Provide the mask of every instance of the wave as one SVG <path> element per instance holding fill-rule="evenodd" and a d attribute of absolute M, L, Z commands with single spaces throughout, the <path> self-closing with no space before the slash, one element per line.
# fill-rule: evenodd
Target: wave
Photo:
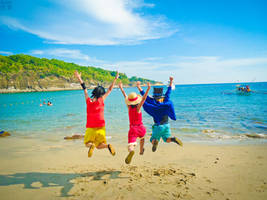
<path fill-rule="evenodd" d="M 250 138 L 259 139 L 267 139 L 267 135 L 266 134 L 252 133 L 242 133 L 234 135 L 232 133 L 228 133 L 224 131 L 218 131 L 210 129 L 206 129 L 202 130 L 202 136 L 204 136 L 208 138 L 219 139 L 246 139 Z"/>
<path fill-rule="evenodd" d="M 206 139 L 210 140 L 210 139 L 214 140 L 218 139 L 219 140 L 232 140 L 230 139 L 239 140 L 258 139 L 267 139 L 267 134 L 259 133 L 241 133 L 235 134 L 231 132 L 228 132 L 224 130 L 206 129 L 188 128 L 174 128 L 176 129 L 172 131 L 181 137 L 182 137 L 190 139 L 198 139 L 203 140 L 201 139 Z"/>

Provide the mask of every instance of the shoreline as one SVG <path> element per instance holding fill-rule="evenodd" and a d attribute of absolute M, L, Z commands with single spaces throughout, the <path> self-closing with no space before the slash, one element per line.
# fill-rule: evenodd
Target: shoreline
<path fill-rule="evenodd" d="M 44 89 L 39 88 L 37 89 L 16 89 L 12 88 L 4 89 L 0 89 L 0 94 L 16 93 L 20 93 L 37 92 L 45 92 L 62 91 L 81 90 L 80 85 L 76 83 L 73 84 L 76 86 L 72 86 L 64 88 L 53 87 Z M 242 84 L 249 83 L 247 84 L 260 83 L 267 83 L 263 81 L 259 82 L 251 82 L 233 83 L 197 83 L 179 84 L 175 84 L 176 86 L 180 86 L 203 85 L 211 85 L 230 84 Z M 164 86 L 165 84 L 161 83 L 163 84 L 156 83 L 158 84 L 151 84 L 151 86 Z M 87 89 L 94 89 L 95 86 L 88 86 Z M 131 85 L 126 86 L 126 85 L 123 87 L 127 88 L 136 87 L 134 86 L 129 86 Z M 142 87 L 146 87 L 146 85 L 144 84 L 140 86 Z M 116 86 L 115 84 L 114 88 L 118 88 L 117 84 Z M 105 87 L 106 89 L 109 87 Z"/>
<path fill-rule="evenodd" d="M 79 86 L 77 87 L 73 87 L 59 88 L 55 87 L 43 89 L 13 89 L 15 88 L 9 89 L 0 89 L 0 94 L 18 93 L 22 93 L 37 92 L 46 92 L 63 91 L 81 90 L 83 89 Z M 151 86 L 164 86 L 164 84 L 151 84 Z M 95 88 L 97 86 L 89 86 L 86 88 L 90 90 Z M 123 87 L 128 88 L 135 87 L 137 86 L 126 86 L 126 85 Z M 118 88 L 119 88 L 116 84 L 113 89 Z M 141 87 L 145 87 L 147 85 L 141 85 Z M 103 87 L 106 89 L 109 87 Z"/>
<path fill-rule="evenodd" d="M 62 91 L 66 91 L 77 90 L 81 90 L 81 89 L 80 85 L 76 83 L 71 83 L 75 86 L 73 86 L 62 88 L 54 87 L 43 89 L 40 88 L 36 89 L 16 89 L 12 88 L 4 89 L 0 89 L 0 94 L 17 93 L 37 92 L 43 92 Z M 183 86 L 200 85 L 211 85 L 230 84 L 242 84 L 249 83 L 247 84 L 260 83 L 267 83 L 263 81 L 259 82 L 251 82 L 233 83 L 201 83 L 175 84 L 175 86 Z M 151 86 L 163 86 L 166 84 L 162 84 L 159 83 L 155 84 L 151 84 Z M 93 88 L 97 86 L 87 86 L 87 89 L 95 89 Z M 136 87 L 134 86 L 126 85 L 123 87 L 127 88 Z M 146 87 L 146 84 L 144 84 L 140 86 L 142 87 Z M 118 88 L 117 84 L 116 86 L 115 84 L 114 88 Z M 103 86 L 107 89 L 109 87 Z"/>

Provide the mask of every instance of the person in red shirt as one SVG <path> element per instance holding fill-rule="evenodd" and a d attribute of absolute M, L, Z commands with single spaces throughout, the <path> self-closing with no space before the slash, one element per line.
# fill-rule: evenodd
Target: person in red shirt
<path fill-rule="evenodd" d="M 134 154 L 134 148 L 137 144 L 136 139 L 140 137 L 140 155 L 143 155 L 144 151 L 144 137 L 146 133 L 146 129 L 143 124 L 142 120 L 142 116 L 141 109 L 146 99 L 151 86 L 149 82 L 147 84 L 148 87 L 145 94 L 142 97 L 134 92 L 130 93 L 128 97 L 123 89 L 122 84 L 120 81 L 119 86 L 119 87 L 125 99 L 126 104 L 128 108 L 129 119 L 130 127 L 128 134 L 128 149 L 129 153 L 125 160 L 126 165 L 127 164 L 131 164 L 130 163 Z"/>
<path fill-rule="evenodd" d="M 87 106 L 87 117 L 86 130 L 84 138 L 84 142 L 85 146 L 89 148 L 88 153 L 88 157 L 91 157 L 93 153 L 95 146 L 97 149 L 101 149 L 108 148 L 110 152 L 113 156 L 115 155 L 115 151 L 111 144 L 107 144 L 105 133 L 104 107 L 104 101 L 111 92 L 119 76 L 119 73 L 116 74 L 115 78 L 112 83 L 109 87 L 106 93 L 105 90 L 102 86 L 99 86 L 95 87 L 90 98 L 88 94 L 85 84 L 82 79 L 81 77 L 81 73 L 78 73 L 76 70 L 74 74 L 76 78 L 77 78 L 81 85 L 83 89 Z"/>

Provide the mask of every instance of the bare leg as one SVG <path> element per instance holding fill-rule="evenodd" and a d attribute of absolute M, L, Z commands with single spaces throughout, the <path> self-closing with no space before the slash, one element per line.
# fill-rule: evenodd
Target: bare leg
<path fill-rule="evenodd" d="M 101 149 L 108 148 L 108 149 L 113 156 L 115 155 L 115 150 L 111 144 L 100 143 L 97 147 L 97 149 Z"/>
<path fill-rule="evenodd" d="M 89 142 L 84 145 L 89 148 L 93 145 L 91 144 L 93 143 Z"/>
<path fill-rule="evenodd" d="M 134 151 L 134 147 L 136 147 L 132 144 L 128 145 L 128 150 L 129 152 Z"/>
<path fill-rule="evenodd" d="M 145 141 L 143 137 L 141 140 L 140 138 L 140 155 L 143 155 L 144 151 L 144 141 Z"/>
<path fill-rule="evenodd" d="M 171 138 L 167 138 L 166 142 L 169 143 L 171 142 Z"/>
<path fill-rule="evenodd" d="M 108 144 L 102 143 L 100 143 L 97 147 L 97 149 L 101 149 L 108 148 Z"/>

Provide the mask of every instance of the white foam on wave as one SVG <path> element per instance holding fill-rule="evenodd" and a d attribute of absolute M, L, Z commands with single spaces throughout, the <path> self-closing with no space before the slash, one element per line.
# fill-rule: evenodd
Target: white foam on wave
<path fill-rule="evenodd" d="M 241 133 L 236 135 L 232 135 L 234 134 L 223 131 L 219 131 L 211 129 L 204 129 L 202 132 L 204 136 L 209 137 L 207 138 L 218 139 L 226 139 L 224 140 L 235 139 L 267 139 L 267 135 L 263 134 L 251 133 L 247 133 L 245 134 Z"/>

